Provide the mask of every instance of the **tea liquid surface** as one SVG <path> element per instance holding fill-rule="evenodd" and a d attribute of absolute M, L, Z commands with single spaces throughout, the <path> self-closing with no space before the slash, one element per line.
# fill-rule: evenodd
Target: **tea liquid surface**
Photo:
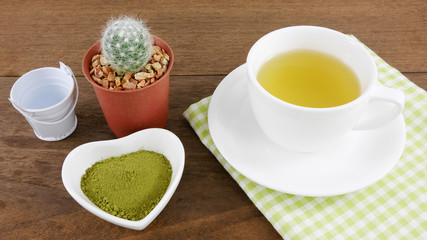
<path fill-rule="evenodd" d="M 312 50 L 301 49 L 287 52 L 277 55 L 268 60 L 261 68 L 257 75 L 257 79 L 261 86 L 271 94 L 276 97 L 289 103 L 305 107 L 322 108 L 339 106 L 350 102 L 360 96 L 361 92 L 359 82 L 357 77 L 353 70 L 342 61 L 331 55 Z"/>

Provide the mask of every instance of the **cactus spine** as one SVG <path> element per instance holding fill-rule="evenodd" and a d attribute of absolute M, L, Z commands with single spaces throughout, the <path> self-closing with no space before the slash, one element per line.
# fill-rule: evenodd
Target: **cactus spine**
<path fill-rule="evenodd" d="M 107 62 L 116 70 L 118 74 L 133 73 L 140 71 L 149 61 L 152 55 L 152 46 L 153 42 L 150 34 L 144 22 L 138 19 L 125 16 L 123 16 L 116 19 L 110 20 L 103 32 L 101 42 L 102 52 Z"/>

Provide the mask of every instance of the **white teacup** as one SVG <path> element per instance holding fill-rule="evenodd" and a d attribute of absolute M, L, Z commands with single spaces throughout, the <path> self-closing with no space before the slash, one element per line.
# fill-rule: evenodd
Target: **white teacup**
<path fill-rule="evenodd" d="M 256 119 L 264 133 L 274 142 L 288 149 L 304 152 L 313 152 L 325 149 L 341 139 L 352 130 L 370 130 L 386 124 L 398 116 L 402 111 L 404 103 L 404 95 L 401 91 L 384 87 L 377 82 L 377 68 L 368 51 L 360 44 L 345 34 L 327 28 L 312 26 L 295 26 L 276 30 L 264 36 L 256 42 L 250 50 L 247 59 L 247 68 L 249 79 L 248 89 L 251 106 Z M 257 80 L 257 73 L 266 61 L 279 54 L 296 49 L 303 49 L 314 50 L 329 54 L 341 60 L 354 71 L 358 78 L 361 88 L 361 95 L 353 101 L 336 107 L 320 108 L 313 108 L 300 106 L 288 103 L 273 96 L 262 87 Z M 381 110 L 374 113 L 365 114 L 369 106 L 375 102 L 381 102 Z"/>

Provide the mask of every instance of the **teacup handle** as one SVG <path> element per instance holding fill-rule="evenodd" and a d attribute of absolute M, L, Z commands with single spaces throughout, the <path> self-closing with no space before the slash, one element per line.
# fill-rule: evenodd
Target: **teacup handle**
<path fill-rule="evenodd" d="M 363 114 L 366 114 L 366 112 L 362 114 L 362 117 L 352 130 L 369 130 L 377 128 L 386 124 L 394 119 L 401 113 L 405 103 L 405 97 L 403 92 L 399 90 L 385 87 L 378 83 L 376 84 L 370 99 L 368 105 L 377 102 L 382 102 L 386 104 L 390 104 L 394 105 L 391 109 L 387 109 L 383 111 L 375 111 L 375 113 L 370 113 L 374 116 L 368 119 L 363 117 Z"/>

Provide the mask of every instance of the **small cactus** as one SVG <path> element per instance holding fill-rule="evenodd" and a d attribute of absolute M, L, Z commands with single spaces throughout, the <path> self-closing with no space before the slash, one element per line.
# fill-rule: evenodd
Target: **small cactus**
<path fill-rule="evenodd" d="M 103 32 L 101 42 L 102 52 L 107 62 L 116 70 L 118 74 L 133 73 L 140 71 L 149 61 L 152 55 L 152 46 L 153 42 L 150 34 L 144 22 L 138 19 L 125 16 L 123 16 L 116 19 L 110 20 Z"/>

